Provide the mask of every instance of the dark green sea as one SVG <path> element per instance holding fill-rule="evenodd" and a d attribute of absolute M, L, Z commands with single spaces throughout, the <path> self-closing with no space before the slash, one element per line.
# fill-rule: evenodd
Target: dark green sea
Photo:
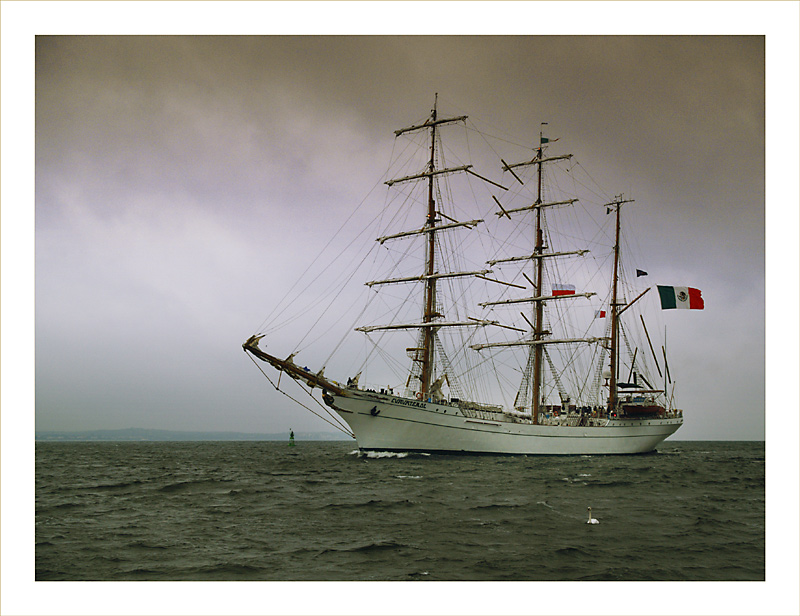
<path fill-rule="evenodd" d="M 665 442 L 656 453 L 632 456 L 527 457 L 377 454 L 360 456 L 353 442 L 300 442 L 293 448 L 282 442 L 93 442 L 36 444 L 35 580 L 360 581 L 686 581 L 765 580 L 765 451 L 763 442 Z M 588 506 L 600 524 L 586 524 Z"/>

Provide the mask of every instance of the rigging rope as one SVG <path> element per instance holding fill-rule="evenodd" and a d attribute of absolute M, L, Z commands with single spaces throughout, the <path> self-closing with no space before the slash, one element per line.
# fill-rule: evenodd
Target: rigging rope
<path fill-rule="evenodd" d="M 248 355 L 254 364 L 275 389 L 287 397 L 327 423 L 342 432 L 354 438 L 356 438 L 354 434 L 337 423 L 332 422 L 317 413 L 312 409 L 279 388 L 270 378 L 252 356 Z M 322 406 L 317 399 L 313 397 L 310 392 L 306 392 L 316 403 Z M 327 412 L 330 416 L 330 411 L 322 407 Z"/>

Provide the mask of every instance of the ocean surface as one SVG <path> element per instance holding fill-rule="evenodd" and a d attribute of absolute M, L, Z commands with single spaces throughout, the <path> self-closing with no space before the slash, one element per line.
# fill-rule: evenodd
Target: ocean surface
<path fill-rule="evenodd" d="M 765 451 L 763 442 L 664 442 L 656 453 L 630 456 L 528 457 L 378 454 L 360 455 L 354 442 L 299 442 L 294 448 L 283 442 L 122 442 L 36 443 L 35 580 L 360 581 L 429 580 L 433 581 L 720 580 L 765 580 Z M 589 506 L 600 524 L 587 524 Z"/>

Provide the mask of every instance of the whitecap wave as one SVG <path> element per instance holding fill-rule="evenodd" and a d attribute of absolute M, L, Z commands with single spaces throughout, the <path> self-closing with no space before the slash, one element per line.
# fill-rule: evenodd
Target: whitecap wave
<path fill-rule="evenodd" d="M 402 452 L 380 451 L 369 451 L 365 452 L 360 452 L 362 456 L 372 459 L 389 458 L 404 458 L 408 456 L 410 452 Z"/>
<path fill-rule="evenodd" d="M 349 454 L 365 458 L 375 459 L 388 458 L 404 458 L 410 455 L 417 456 L 430 456 L 430 453 L 422 452 L 404 452 L 382 451 L 369 451 L 353 450 Z"/>

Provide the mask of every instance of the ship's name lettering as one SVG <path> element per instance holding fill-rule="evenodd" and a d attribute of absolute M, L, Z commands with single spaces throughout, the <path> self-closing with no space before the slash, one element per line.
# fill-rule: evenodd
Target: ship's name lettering
<path fill-rule="evenodd" d="M 426 407 L 425 403 L 417 401 L 409 400 L 401 398 L 394 398 L 390 401 L 394 404 L 397 404 L 416 407 L 425 409 Z"/>

